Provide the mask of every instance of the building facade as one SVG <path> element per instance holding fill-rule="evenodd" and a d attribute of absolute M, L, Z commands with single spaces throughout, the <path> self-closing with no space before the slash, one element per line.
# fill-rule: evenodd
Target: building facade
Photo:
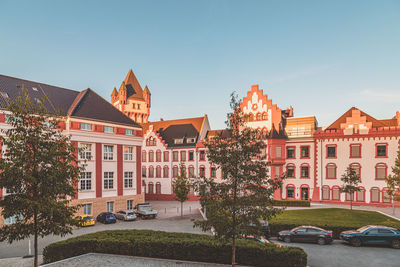
<path fill-rule="evenodd" d="M 80 174 L 77 194 L 72 199 L 71 204 L 83 204 L 82 209 L 78 213 L 96 216 L 103 211 L 115 211 L 132 208 L 136 203 L 144 202 L 144 194 L 141 189 L 141 170 L 142 130 L 141 126 L 130 119 L 89 88 L 80 92 L 16 78 L 0 75 L 0 92 L 1 96 L 0 129 L 5 129 L 10 126 L 6 123 L 6 114 L 5 105 L 21 94 L 21 88 L 25 87 L 33 101 L 48 96 L 43 105 L 51 112 L 58 110 L 62 112 L 63 118 L 61 125 L 64 134 L 70 136 L 75 146 L 81 148 L 78 158 L 81 164 L 85 164 L 85 170 Z M 14 218 L 0 218 L 0 225 L 12 223 Z M 7 190 L 3 187 L 0 191 L 0 197 L 7 195 Z"/>

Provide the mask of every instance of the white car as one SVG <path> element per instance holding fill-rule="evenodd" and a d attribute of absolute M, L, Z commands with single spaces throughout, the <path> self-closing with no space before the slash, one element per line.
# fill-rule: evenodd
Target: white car
<path fill-rule="evenodd" d="M 136 220 L 137 217 L 134 211 L 130 210 L 122 210 L 115 213 L 116 218 L 122 220 L 127 221 L 131 221 Z"/>

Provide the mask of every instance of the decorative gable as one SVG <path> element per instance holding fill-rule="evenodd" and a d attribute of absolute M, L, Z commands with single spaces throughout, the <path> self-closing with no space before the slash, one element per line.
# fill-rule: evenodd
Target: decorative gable
<path fill-rule="evenodd" d="M 350 117 L 346 117 L 346 121 L 345 122 L 340 124 L 340 129 L 344 130 L 344 134 L 351 134 L 355 133 L 364 134 L 368 134 L 369 131 L 372 127 L 372 122 L 367 121 L 367 116 L 362 116 L 361 111 L 358 109 L 354 109 L 351 111 L 351 115 Z"/>

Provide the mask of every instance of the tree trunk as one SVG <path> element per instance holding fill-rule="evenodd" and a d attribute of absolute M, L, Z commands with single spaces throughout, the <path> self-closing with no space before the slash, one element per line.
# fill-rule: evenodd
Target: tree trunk
<path fill-rule="evenodd" d="M 233 235 L 232 242 L 232 267 L 234 267 L 236 265 L 235 258 L 236 247 L 235 246 L 235 238 Z"/>
<path fill-rule="evenodd" d="M 351 211 L 352 209 L 352 205 L 353 193 L 351 193 L 350 205 Z"/>
<path fill-rule="evenodd" d="M 181 202 L 181 219 L 183 216 L 183 202 Z"/>
<path fill-rule="evenodd" d="M 34 211 L 34 267 L 37 267 L 38 265 L 38 240 L 37 223 L 37 213 L 38 212 Z"/>

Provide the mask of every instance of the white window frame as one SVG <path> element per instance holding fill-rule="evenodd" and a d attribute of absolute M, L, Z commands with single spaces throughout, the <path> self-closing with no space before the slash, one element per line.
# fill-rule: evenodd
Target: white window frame
<path fill-rule="evenodd" d="M 133 210 L 133 200 L 127 200 L 127 210 Z"/>
<path fill-rule="evenodd" d="M 81 191 L 85 191 L 93 189 L 92 188 L 92 172 L 81 172 L 80 174 L 79 183 L 79 187 Z"/>
<path fill-rule="evenodd" d="M 134 131 L 131 129 L 125 129 L 125 135 L 134 135 Z"/>
<path fill-rule="evenodd" d="M 114 148 L 113 150 L 114 146 L 112 145 L 104 145 L 103 148 L 103 160 L 113 160 L 114 158 Z M 112 149 L 109 149 L 110 148 Z"/>
<path fill-rule="evenodd" d="M 104 133 L 114 133 L 114 127 L 110 126 L 104 126 Z"/>
<path fill-rule="evenodd" d="M 129 172 L 124 172 L 124 188 L 133 188 L 133 172 L 131 171 L 127 171 Z"/>
<path fill-rule="evenodd" d="M 125 146 L 124 149 L 124 161 L 133 161 L 133 147 L 131 146 Z"/>
<path fill-rule="evenodd" d="M 106 211 L 109 212 L 114 212 L 114 201 L 110 201 L 106 203 Z"/>
<path fill-rule="evenodd" d="M 83 214 L 88 215 L 92 215 L 92 204 L 90 203 L 86 203 L 82 205 L 83 210 Z"/>
<path fill-rule="evenodd" d="M 114 178 L 114 172 L 104 172 L 103 177 L 103 188 L 106 189 L 114 189 L 114 182 L 113 184 Z"/>
<path fill-rule="evenodd" d="M 92 124 L 88 123 L 81 122 L 80 125 L 80 130 L 91 131 L 92 131 Z"/>
<path fill-rule="evenodd" d="M 82 160 L 92 160 L 92 144 L 86 143 L 80 143 L 79 159 Z"/>

